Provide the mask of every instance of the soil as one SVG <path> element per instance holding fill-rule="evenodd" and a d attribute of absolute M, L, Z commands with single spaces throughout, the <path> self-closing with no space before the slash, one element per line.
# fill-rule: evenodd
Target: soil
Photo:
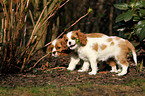
<path fill-rule="evenodd" d="M 137 67 L 135 66 L 134 65 L 132 60 L 130 58 L 130 65 L 128 69 L 128 73 L 124 76 L 116 76 L 116 74 L 115 73 L 111 73 L 109 72 L 110 68 L 108 65 L 105 65 L 105 68 L 103 62 L 98 63 L 100 64 L 99 69 L 101 70 L 97 74 L 92 76 L 87 74 L 89 73 L 87 72 L 83 72 L 81 73 L 77 71 L 77 70 L 81 68 L 81 63 L 77 65 L 77 67 L 74 71 L 70 71 L 66 70 L 67 66 L 68 66 L 70 57 L 68 56 L 63 56 L 61 57 L 56 57 L 58 58 L 52 57 L 47 57 L 39 62 L 34 70 L 28 73 L 18 74 L 0 74 L 0 86 L 7 87 L 27 86 L 29 87 L 36 86 L 43 86 L 49 84 L 55 84 L 58 86 L 72 86 L 78 84 L 92 83 L 95 84 L 126 84 L 130 82 L 135 81 L 139 78 L 145 78 L 145 68 L 144 66 L 141 72 L 139 72 L 137 71 Z M 45 55 L 46 54 L 38 54 L 33 58 L 32 59 L 32 65 L 41 57 Z M 88 71 L 91 71 L 91 67 L 90 70 Z M 101 65 L 102 63 L 103 67 Z"/>

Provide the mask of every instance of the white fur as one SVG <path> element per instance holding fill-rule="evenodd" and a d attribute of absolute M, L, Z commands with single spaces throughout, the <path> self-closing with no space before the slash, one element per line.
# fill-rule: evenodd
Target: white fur
<path fill-rule="evenodd" d="M 52 56 L 57 57 L 58 55 L 58 53 L 55 47 L 57 40 L 56 38 L 52 43 L 53 47 L 54 46 L 52 50 Z M 54 54 L 54 52 L 55 52 L 55 53 Z"/>

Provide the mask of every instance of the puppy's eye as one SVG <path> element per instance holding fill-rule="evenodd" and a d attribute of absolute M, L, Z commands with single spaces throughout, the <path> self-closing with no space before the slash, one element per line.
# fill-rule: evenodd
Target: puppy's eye
<path fill-rule="evenodd" d="M 71 38 L 74 40 L 77 38 L 75 37 Z"/>
<path fill-rule="evenodd" d="M 69 39 L 66 39 L 66 43 L 68 40 Z"/>
<path fill-rule="evenodd" d="M 60 47 L 57 47 L 57 49 L 60 49 Z"/>

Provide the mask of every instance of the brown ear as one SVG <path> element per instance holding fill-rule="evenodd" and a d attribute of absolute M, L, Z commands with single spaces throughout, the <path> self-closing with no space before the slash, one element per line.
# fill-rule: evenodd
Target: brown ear
<path fill-rule="evenodd" d="M 62 50 L 67 50 L 68 49 L 67 44 L 65 40 L 65 38 L 61 39 Z"/>
<path fill-rule="evenodd" d="M 49 45 L 47 48 L 46 53 L 50 53 L 48 54 L 48 58 L 53 54 L 51 54 L 53 46 L 54 45 Z"/>
<path fill-rule="evenodd" d="M 52 52 L 53 45 L 50 45 L 47 47 L 47 51 L 45 52 L 49 53 L 47 52 Z"/>
<path fill-rule="evenodd" d="M 83 46 L 86 45 L 87 41 L 87 36 L 83 33 L 79 31 L 76 31 L 76 35 L 77 35 L 80 41 Z"/>
<path fill-rule="evenodd" d="M 79 28 L 77 31 L 81 32 L 81 30 Z"/>
<path fill-rule="evenodd" d="M 64 40 L 65 43 L 67 39 L 66 34 L 64 34 L 62 40 Z"/>

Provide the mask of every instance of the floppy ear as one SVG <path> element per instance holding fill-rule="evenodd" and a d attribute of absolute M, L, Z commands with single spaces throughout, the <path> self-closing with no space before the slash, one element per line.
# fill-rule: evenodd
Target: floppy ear
<path fill-rule="evenodd" d="M 68 48 L 67 44 L 64 37 L 63 39 L 61 39 L 62 50 L 67 50 Z"/>
<path fill-rule="evenodd" d="M 52 52 L 53 45 L 52 44 L 48 46 L 46 52 L 47 53 L 49 53 L 48 57 L 49 58 L 52 54 L 49 52 Z"/>
<path fill-rule="evenodd" d="M 77 35 L 80 41 L 83 46 L 86 45 L 87 41 L 87 36 L 83 33 L 79 31 L 76 31 L 76 35 Z"/>
<path fill-rule="evenodd" d="M 66 35 L 67 34 L 64 34 L 62 40 L 64 40 L 65 43 L 67 38 Z"/>

